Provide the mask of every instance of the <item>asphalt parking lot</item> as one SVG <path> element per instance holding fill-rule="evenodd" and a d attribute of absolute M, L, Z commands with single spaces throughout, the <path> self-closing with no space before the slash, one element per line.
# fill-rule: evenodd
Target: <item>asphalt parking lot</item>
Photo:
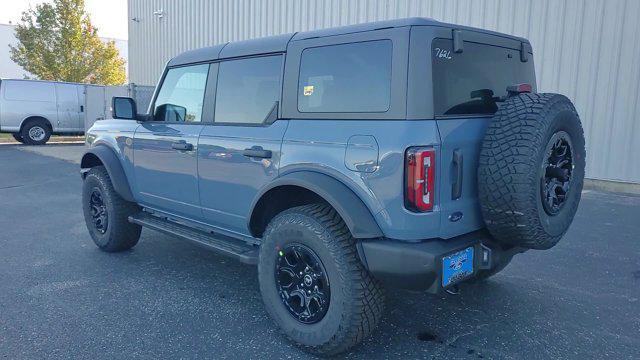
<path fill-rule="evenodd" d="M 131 251 L 115 254 L 102 253 L 93 244 L 85 228 L 81 212 L 78 164 L 83 146 L 56 146 L 32 147 L 0 145 L 0 356 L 7 358 L 93 358 L 97 359 L 148 358 L 309 358 L 281 335 L 262 308 L 255 267 L 237 263 L 175 238 L 145 229 L 140 243 Z M 350 358 L 494 358 L 498 359 L 589 358 L 640 359 L 640 198 L 586 190 L 574 224 L 565 238 L 552 250 L 519 254 L 508 268 L 485 284 L 463 286 L 460 295 L 441 297 L 388 289 L 387 313 L 375 334 L 346 356 Z"/>

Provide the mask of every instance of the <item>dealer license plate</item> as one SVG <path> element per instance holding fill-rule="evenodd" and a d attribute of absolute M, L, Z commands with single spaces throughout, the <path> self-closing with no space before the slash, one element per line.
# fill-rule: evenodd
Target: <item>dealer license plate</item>
<path fill-rule="evenodd" d="M 472 275 L 473 273 L 474 247 L 469 247 L 467 248 L 447 256 L 442 259 L 442 286 L 446 287 L 462 280 Z"/>

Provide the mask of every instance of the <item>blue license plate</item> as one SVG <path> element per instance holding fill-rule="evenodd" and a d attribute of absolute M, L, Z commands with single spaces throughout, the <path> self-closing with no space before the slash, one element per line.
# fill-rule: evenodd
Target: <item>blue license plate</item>
<path fill-rule="evenodd" d="M 458 282 L 472 275 L 473 273 L 474 247 L 469 247 L 467 248 L 447 256 L 442 259 L 442 286 L 445 287 Z"/>

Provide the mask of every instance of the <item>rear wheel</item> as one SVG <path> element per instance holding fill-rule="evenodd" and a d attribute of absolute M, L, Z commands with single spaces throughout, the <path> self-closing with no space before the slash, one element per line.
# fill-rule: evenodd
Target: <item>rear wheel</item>
<path fill-rule="evenodd" d="M 17 141 L 21 143 L 24 143 L 24 140 L 20 134 L 21 133 L 12 133 L 12 137 Z"/>
<path fill-rule="evenodd" d="M 313 204 L 293 208 L 285 211 L 274 218 L 267 227 L 260 250 L 259 271 L 260 287 L 266 310 L 287 336 L 308 351 L 321 355 L 331 355 L 340 353 L 359 343 L 375 328 L 383 313 L 384 304 L 382 290 L 379 284 L 364 268 L 358 259 L 355 242 L 342 219 L 329 205 Z"/>
<path fill-rule="evenodd" d="M 136 204 L 126 201 L 114 190 L 107 171 L 103 166 L 98 166 L 89 170 L 84 180 L 82 196 L 83 210 L 86 225 L 95 244 L 102 250 L 109 252 L 116 252 L 129 249 L 136 245 L 139 239 L 141 231 L 141 226 L 129 222 L 127 218 L 141 210 Z"/>
<path fill-rule="evenodd" d="M 35 119 L 27 122 L 21 129 L 20 136 L 25 144 L 32 145 L 44 145 L 49 139 L 51 135 L 51 130 L 48 123 L 44 120 L 40 119 Z"/>

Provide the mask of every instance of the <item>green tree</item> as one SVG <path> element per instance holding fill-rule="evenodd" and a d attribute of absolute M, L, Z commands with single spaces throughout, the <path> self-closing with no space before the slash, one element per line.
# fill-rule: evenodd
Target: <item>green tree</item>
<path fill-rule="evenodd" d="M 21 23 L 16 27 L 15 34 L 19 42 L 16 46 L 10 45 L 11 59 L 27 71 L 42 80 L 62 81 L 111 85 L 123 84 L 126 80 L 125 67 L 125 60 L 121 58 L 113 40 L 105 43 L 97 36 L 97 29 L 93 27 L 84 6 L 84 0 L 54 0 L 53 3 L 45 3 L 36 5 L 35 10 L 31 8 L 23 13 Z"/>

